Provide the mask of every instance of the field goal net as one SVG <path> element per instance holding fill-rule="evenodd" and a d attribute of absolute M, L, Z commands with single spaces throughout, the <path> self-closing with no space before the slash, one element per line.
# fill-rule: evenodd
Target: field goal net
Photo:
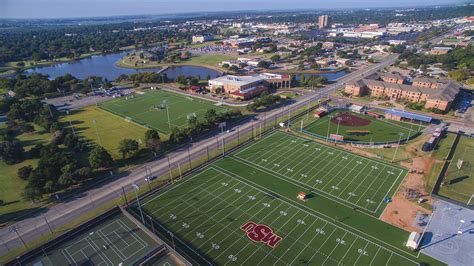
<path fill-rule="evenodd" d="M 457 168 L 460 169 L 461 169 L 464 163 L 464 161 L 460 159 L 459 159 L 456 164 Z"/>

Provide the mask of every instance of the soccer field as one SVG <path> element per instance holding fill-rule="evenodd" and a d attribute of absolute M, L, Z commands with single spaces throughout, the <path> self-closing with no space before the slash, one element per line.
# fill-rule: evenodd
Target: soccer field
<path fill-rule="evenodd" d="M 168 121 L 168 116 L 166 108 L 160 108 L 163 102 L 166 102 L 168 106 L 171 127 L 182 127 L 186 125 L 188 116 L 195 115 L 198 117 L 202 117 L 208 109 L 214 109 L 219 112 L 226 109 L 224 107 L 218 106 L 211 102 L 166 91 L 160 90 L 155 91 L 147 91 L 142 95 L 138 95 L 128 96 L 102 103 L 100 106 L 103 109 L 146 126 L 153 128 L 165 134 L 170 132 Z"/>
<path fill-rule="evenodd" d="M 21 265 L 114 265 L 119 265 L 121 262 L 124 265 L 131 265 L 158 247 L 158 243 L 155 242 L 132 222 L 121 215 L 118 215 L 104 223 L 94 227 L 64 244 L 49 250 L 44 250 L 41 256 L 32 259 Z"/>
<path fill-rule="evenodd" d="M 281 132 L 277 132 L 236 153 L 220 160 L 196 174 L 143 201 L 141 205 L 146 216 L 150 216 L 156 221 L 154 228 L 160 230 L 164 236 L 170 236 L 200 263 L 251 265 L 298 264 L 321 265 L 417 265 L 420 261 L 420 254 L 411 252 L 402 247 L 409 234 L 378 220 L 374 215 L 378 215 L 386 205 L 382 201 L 385 196 L 391 196 L 405 175 L 406 171 Z M 304 202 L 295 198 L 300 191 L 308 192 L 308 200 Z M 316 162 L 331 160 L 318 166 Z M 138 213 L 137 206 L 133 206 L 134 211 Z M 316 157 L 316 153 L 327 158 Z M 278 167 L 272 162 L 280 162 Z M 310 182 L 318 179 L 323 182 Z M 365 200 L 370 198 L 374 203 Z"/>
<path fill-rule="evenodd" d="M 397 142 L 400 136 L 399 133 L 403 133 L 402 140 L 404 140 L 416 134 L 425 127 L 424 126 L 383 119 L 377 119 L 367 115 L 353 113 L 348 110 L 338 110 L 312 122 L 313 117 L 310 121 L 303 121 L 303 129 L 310 134 L 315 134 L 324 138 L 325 138 L 330 134 L 336 134 L 343 135 L 345 141 L 364 142 L 377 142 L 381 143 L 390 142 Z M 340 124 L 338 128 L 337 117 L 343 113 L 347 113 L 366 122 L 368 124 L 354 126 L 344 125 L 343 120 Z M 300 129 L 300 123 L 294 125 Z"/>
<path fill-rule="evenodd" d="M 364 210 L 370 214 L 378 216 L 385 207 L 384 198 L 389 197 L 393 194 L 407 173 L 406 170 L 384 163 L 370 159 L 312 141 L 297 137 L 281 132 L 277 132 L 239 152 L 234 156 L 250 165 L 259 167 L 272 174 L 277 178 L 286 178 L 325 195 L 338 202 Z"/>
<path fill-rule="evenodd" d="M 447 184 L 440 187 L 439 194 L 453 199 L 463 203 L 467 203 L 472 195 L 474 195 L 474 138 L 466 136 L 461 136 L 458 143 L 453 157 L 447 169 L 445 180 Z M 462 159 L 461 167 L 458 169 L 458 165 Z M 474 205 L 474 200 L 471 200 L 471 205 Z"/>

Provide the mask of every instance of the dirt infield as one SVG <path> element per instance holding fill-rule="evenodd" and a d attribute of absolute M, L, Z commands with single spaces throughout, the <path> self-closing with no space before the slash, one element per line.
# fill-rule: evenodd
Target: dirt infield
<path fill-rule="evenodd" d="M 370 120 L 359 117 L 351 114 L 352 113 L 346 112 L 342 112 L 335 116 L 331 119 L 331 122 L 337 124 L 339 123 L 340 125 L 345 126 L 360 127 L 369 125 L 371 122 Z"/>

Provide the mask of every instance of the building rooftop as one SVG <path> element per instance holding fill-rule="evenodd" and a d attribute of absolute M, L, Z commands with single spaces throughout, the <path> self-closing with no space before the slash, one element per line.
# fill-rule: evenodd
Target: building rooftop
<path fill-rule="evenodd" d="M 231 84 L 241 86 L 252 83 L 257 82 L 262 80 L 262 77 L 260 76 L 239 76 L 227 75 L 225 76 L 220 77 L 213 79 L 212 80 L 212 81 L 217 82 L 219 82 Z"/>
<path fill-rule="evenodd" d="M 412 119 L 424 122 L 431 123 L 432 119 L 432 117 L 404 111 L 402 110 L 392 109 L 390 109 L 386 111 L 385 114 L 388 114 L 402 117 L 403 118 Z"/>

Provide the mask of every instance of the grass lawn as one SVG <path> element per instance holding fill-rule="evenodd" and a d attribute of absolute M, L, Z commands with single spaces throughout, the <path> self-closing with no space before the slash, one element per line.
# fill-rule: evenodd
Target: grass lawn
<path fill-rule="evenodd" d="M 177 245 L 184 249 L 199 262 L 203 263 L 247 265 L 298 264 L 320 265 L 325 264 L 334 265 L 339 263 L 349 265 L 416 265 L 421 262 L 437 265 L 436 261 L 422 254 L 409 251 L 403 246 L 408 237 L 409 233 L 380 221 L 363 209 L 367 208 L 377 215 L 385 206 L 379 202 L 381 196 L 393 194 L 406 171 L 401 169 L 284 133 L 277 132 L 236 153 L 216 162 L 209 167 L 160 193 L 153 195 L 142 201 L 143 210 L 156 221 L 155 227 L 167 235 L 172 231 Z M 296 199 L 299 191 L 307 192 L 307 202 Z M 399 179 L 386 172 L 399 171 Z M 367 198 L 378 201 L 371 203 Z M 351 202 L 345 202 L 348 196 Z"/>
<path fill-rule="evenodd" d="M 462 136 L 457 144 L 455 152 L 447 171 L 445 181 L 449 184 L 441 187 L 439 193 L 440 195 L 448 197 L 466 204 L 469 199 L 474 193 L 474 139 L 466 136 Z M 460 169 L 456 166 L 459 160 L 464 160 Z M 474 204 L 471 200 L 471 205 Z"/>
<path fill-rule="evenodd" d="M 70 112 L 70 116 L 62 116 L 60 121 L 69 126 L 69 121 L 71 121 L 77 134 L 78 134 L 86 139 L 102 145 L 106 149 L 109 151 L 114 158 L 120 158 L 121 156 L 118 150 L 118 143 L 123 139 L 127 138 L 136 140 L 141 144 L 147 129 L 132 122 L 128 122 L 121 118 L 94 106 L 90 106 L 85 108 L 74 110 Z M 96 121 L 94 126 L 94 120 Z"/>
<path fill-rule="evenodd" d="M 190 59 L 183 62 L 184 63 L 189 63 L 193 64 L 206 65 L 210 66 L 217 67 L 218 64 L 225 60 L 232 60 L 237 59 L 237 56 L 220 54 L 212 54 L 210 55 L 192 56 Z"/>
<path fill-rule="evenodd" d="M 372 142 L 397 142 L 399 139 L 399 132 L 403 133 L 403 139 L 405 139 L 409 136 L 415 135 L 423 127 L 418 125 L 383 119 L 383 120 L 374 118 L 367 115 L 353 113 L 347 110 L 335 111 L 313 122 L 304 122 L 304 130 L 310 133 L 324 137 L 326 137 L 329 129 L 329 134 L 335 134 L 337 133 L 344 136 L 344 140 L 349 141 Z M 336 117 L 343 113 L 349 113 L 352 115 L 367 121 L 368 125 L 356 126 L 343 125 L 342 121 L 339 126 L 335 119 L 331 119 L 331 116 Z M 350 130 L 355 130 L 366 131 L 366 133 L 351 133 Z M 300 123 L 293 124 L 298 127 L 299 131 Z"/>
<path fill-rule="evenodd" d="M 22 201 L 21 194 L 27 182 L 19 178 L 17 174 L 19 168 L 30 165 L 35 168 L 39 159 L 28 159 L 20 163 L 12 165 L 8 165 L 1 161 L 0 162 L 0 167 L 1 171 L 0 176 L 0 182 L 3 186 L 0 186 L 0 199 L 4 201 L 6 205 L 0 206 L 0 224 L 7 222 L 20 216 L 26 213 L 31 209 L 37 207 L 30 202 Z M 42 128 L 35 126 L 35 129 L 40 133 L 25 133 L 17 136 L 16 138 L 21 141 L 25 151 L 29 151 L 33 146 L 39 143 L 45 144 L 49 142 L 50 138 L 50 133 L 44 132 Z"/>
<path fill-rule="evenodd" d="M 203 116 L 207 110 L 212 109 L 219 111 L 225 110 L 225 107 L 217 106 L 211 102 L 166 91 L 153 91 L 149 90 L 142 95 L 134 95 L 132 99 L 129 95 L 129 98 L 124 97 L 102 103 L 100 106 L 103 109 L 146 126 L 153 128 L 165 134 L 170 132 L 167 113 L 166 109 L 154 108 L 154 106 L 160 106 L 165 99 L 169 106 L 169 111 L 171 127 L 184 127 L 187 123 L 187 116 L 195 114 L 199 119 Z"/>

